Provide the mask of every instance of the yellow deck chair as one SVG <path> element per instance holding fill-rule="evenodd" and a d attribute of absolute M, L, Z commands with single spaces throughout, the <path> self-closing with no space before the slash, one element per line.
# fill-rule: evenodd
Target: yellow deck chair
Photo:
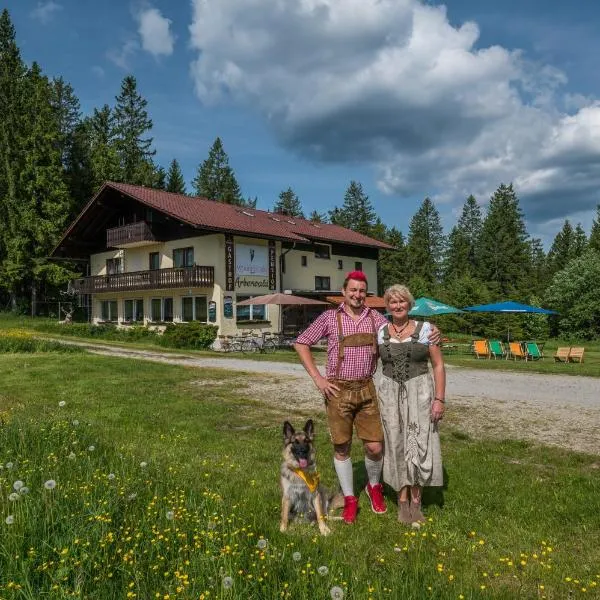
<path fill-rule="evenodd" d="M 554 357 L 555 362 L 565 362 L 565 363 L 569 361 L 569 356 L 571 348 L 569 347 L 558 347 Z"/>
<path fill-rule="evenodd" d="M 584 352 L 585 349 L 582 347 L 571 347 L 569 354 L 568 360 L 571 362 L 577 362 L 581 363 L 583 362 Z"/>
<path fill-rule="evenodd" d="M 490 359 L 490 351 L 489 346 L 487 340 L 473 340 L 473 351 L 478 359 L 482 357 Z"/>
<path fill-rule="evenodd" d="M 527 361 L 527 355 L 523 348 L 521 342 L 510 342 L 509 347 L 510 357 L 514 359 L 520 358 Z"/>

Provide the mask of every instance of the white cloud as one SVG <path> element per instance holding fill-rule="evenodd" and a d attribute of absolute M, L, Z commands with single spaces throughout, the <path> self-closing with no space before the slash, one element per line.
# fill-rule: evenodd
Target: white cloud
<path fill-rule="evenodd" d="M 117 66 L 124 70 L 130 70 L 130 59 L 140 47 L 136 40 L 132 39 L 127 39 L 119 49 L 110 49 L 106 54 L 109 59 Z"/>
<path fill-rule="evenodd" d="M 63 9 L 62 5 L 57 3 L 52 0 L 45 2 L 38 2 L 35 8 L 30 12 L 30 16 L 45 25 L 49 23 L 52 19 L 55 13 Z"/>
<path fill-rule="evenodd" d="M 138 23 L 138 30 L 142 43 L 142 48 L 155 56 L 163 55 L 170 56 L 173 52 L 175 38 L 170 29 L 172 21 L 162 16 L 161 12 L 155 8 L 145 8 L 136 13 L 135 17 Z"/>
<path fill-rule="evenodd" d="M 379 187 L 389 194 L 430 196 L 441 201 L 461 204 L 470 192 L 485 200 L 501 182 L 514 181 L 528 217 L 541 223 L 577 211 L 593 210 L 600 199 L 600 105 L 592 99 L 565 95 L 566 75 L 551 65 L 534 64 L 521 53 L 496 46 L 478 47 L 479 27 L 470 21 L 455 27 L 449 23 L 445 7 L 425 5 L 414 0 L 193 0 L 193 19 L 190 29 L 192 47 L 199 52 L 191 67 L 197 93 L 203 102 L 216 102 L 225 97 L 259 108 L 282 142 L 298 152 L 322 161 L 359 161 L 372 164 L 379 175 Z"/>

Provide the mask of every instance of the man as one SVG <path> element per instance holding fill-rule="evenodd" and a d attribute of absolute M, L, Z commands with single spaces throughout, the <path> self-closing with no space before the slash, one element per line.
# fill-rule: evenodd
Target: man
<path fill-rule="evenodd" d="M 376 393 L 372 378 L 377 366 L 377 330 L 388 322 L 383 315 L 365 306 L 368 285 L 366 275 L 361 271 L 353 271 L 346 276 L 342 290 L 344 301 L 339 307 L 324 312 L 298 337 L 294 346 L 304 367 L 325 399 L 330 433 L 334 449 L 334 465 L 345 500 L 343 518 L 346 523 L 354 523 L 358 510 L 358 499 L 354 494 L 353 472 L 350 454 L 353 426 L 363 443 L 368 482 L 365 489 L 370 500 L 372 511 L 379 514 L 387 512 L 380 479 L 382 471 L 383 435 Z M 326 378 L 322 376 L 315 364 L 310 347 L 324 337 L 328 337 Z M 441 335 L 436 328 L 431 336 L 432 342 L 437 343 Z"/>

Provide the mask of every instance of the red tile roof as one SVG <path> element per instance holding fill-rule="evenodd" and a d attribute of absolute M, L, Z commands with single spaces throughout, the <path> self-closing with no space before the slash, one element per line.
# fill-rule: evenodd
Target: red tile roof
<path fill-rule="evenodd" d="M 259 237 L 263 236 L 290 241 L 308 242 L 313 240 L 318 241 L 344 243 L 382 249 L 393 249 L 390 245 L 353 231 L 336 225 L 312 222 L 307 220 L 274 213 L 216 202 L 203 198 L 181 195 L 145 187 L 113 182 L 106 182 L 101 191 L 108 187 L 119 191 L 146 205 L 192 225 L 212 230 L 236 232 L 240 235 L 249 234 Z"/>

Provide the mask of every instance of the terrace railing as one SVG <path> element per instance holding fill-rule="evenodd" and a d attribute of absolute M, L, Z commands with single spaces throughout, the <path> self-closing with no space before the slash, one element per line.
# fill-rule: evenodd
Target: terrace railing
<path fill-rule="evenodd" d="M 107 240 L 107 247 L 112 248 L 121 248 L 149 244 L 157 242 L 155 236 L 149 224 L 144 221 L 139 221 L 134 223 L 109 229 L 106 230 Z"/>
<path fill-rule="evenodd" d="M 75 292 L 81 294 L 94 294 L 107 292 L 136 291 L 162 289 L 200 287 L 212 287 L 214 283 L 214 266 L 193 266 L 181 268 L 170 268 L 122 273 L 112 275 L 84 277 L 71 281 L 70 288 Z"/>

